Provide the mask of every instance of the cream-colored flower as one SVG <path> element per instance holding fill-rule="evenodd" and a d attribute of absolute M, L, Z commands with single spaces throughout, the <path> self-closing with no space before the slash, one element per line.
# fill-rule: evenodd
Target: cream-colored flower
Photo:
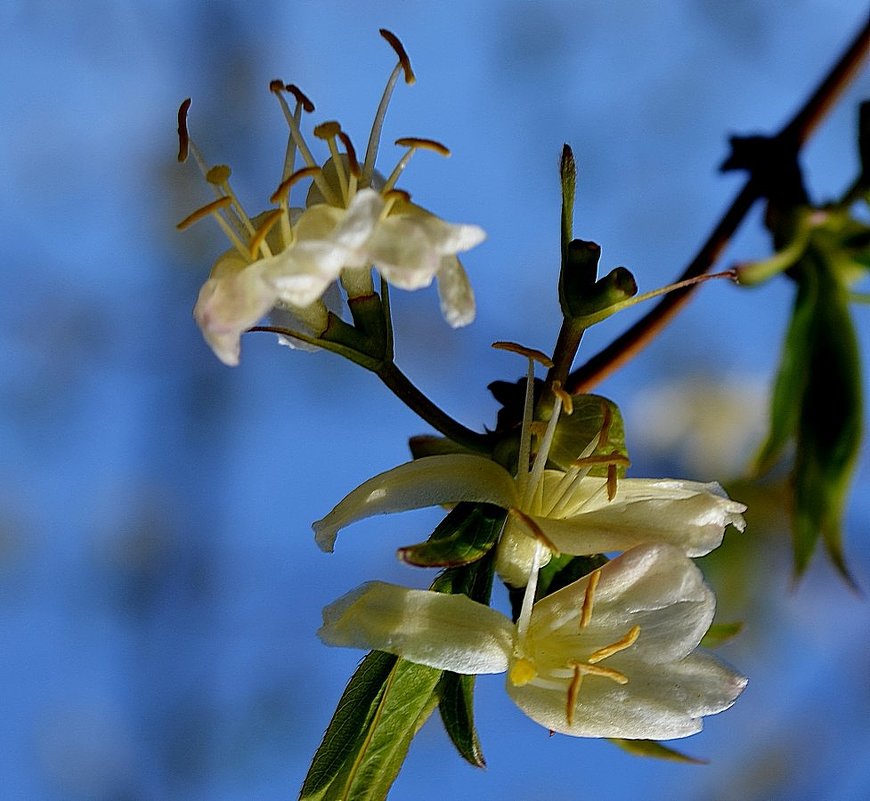
<path fill-rule="evenodd" d="M 388 283 L 403 289 L 418 289 L 437 279 L 442 312 L 453 327 L 469 324 L 475 315 L 474 295 L 457 255 L 480 243 L 486 236 L 478 226 L 448 223 L 410 201 L 410 196 L 394 186 L 415 151 L 426 148 L 448 156 L 450 151 L 435 141 L 413 138 L 396 140 L 406 151 L 386 180 L 374 170 L 382 126 L 395 83 L 403 73 L 408 84 L 415 80 L 406 54 L 396 36 L 381 31 L 400 57 L 389 79 L 374 120 L 363 164 L 358 163 L 353 145 L 336 121 L 315 126 L 314 136 L 327 142 L 330 155 L 322 164 L 315 158 L 301 129 L 302 111 L 313 111 L 313 104 L 294 86 L 274 80 L 269 87 L 277 96 L 290 130 L 281 183 L 269 199 L 276 207 L 251 219 L 229 185 L 230 169 L 222 165 L 209 168 L 188 135 L 186 119 L 189 100 L 179 110 L 180 158 L 192 153 L 218 198 L 179 223 L 179 229 L 207 216 L 216 218 L 234 247 L 219 259 L 201 292 L 193 313 L 206 339 L 225 364 L 238 364 L 239 336 L 276 306 L 290 312 L 300 324 L 300 333 L 316 337 L 327 329 L 328 311 L 321 298 L 339 278 L 350 299 L 373 293 L 372 266 Z M 305 209 L 291 208 L 289 198 L 294 184 L 311 179 Z M 294 111 L 286 102 L 287 93 L 296 99 Z M 297 154 L 305 165 L 295 170 Z"/>
<path fill-rule="evenodd" d="M 533 604 L 538 566 L 533 568 L 517 625 L 498 612 L 465 596 L 410 589 L 379 582 L 364 584 L 325 609 L 319 635 L 326 644 L 386 651 L 417 663 L 462 674 L 507 673 L 507 691 L 515 703 L 532 719 L 552 731 L 575 736 L 666 740 L 690 735 L 702 729 L 702 718 L 728 709 L 746 685 L 746 679 L 710 655 L 695 650 L 714 617 L 715 599 L 696 566 L 674 546 L 660 544 L 635 547 L 587 576 Z"/>
<path fill-rule="evenodd" d="M 599 439 L 592 440 L 568 471 L 546 467 L 564 398 L 557 394 L 551 418 L 532 458 L 532 368 L 530 364 L 516 476 L 484 455 L 454 454 L 421 458 L 375 476 L 347 495 L 327 516 L 313 524 L 318 546 L 331 552 L 339 530 L 350 523 L 374 515 L 466 501 L 495 504 L 510 512 L 498 547 L 497 568 L 503 579 L 516 587 L 526 584 L 537 541 L 549 546 L 542 560 L 547 561 L 551 552 L 582 555 L 623 551 L 643 543 L 668 542 L 692 557 L 704 555 L 719 545 L 728 524 L 743 530 L 745 505 L 730 500 L 718 484 L 668 479 L 616 479 L 615 470 L 609 478 L 590 475 L 592 468 L 609 462 L 613 466 L 626 460 L 619 456 L 593 456 Z"/>

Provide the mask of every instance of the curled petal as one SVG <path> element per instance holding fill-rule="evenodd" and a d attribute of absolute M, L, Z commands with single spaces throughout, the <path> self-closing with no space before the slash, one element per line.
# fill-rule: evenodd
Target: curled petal
<path fill-rule="evenodd" d="M 672 543 L 690 557 L 702 556 L 720 545 L 726 528 L 730 524 L 741 531 L 746 527 L 742 514 L 747 507 L 728 498 L 719 485 L 677 480 L 623 479 L 619 481 L 616 497 L 610 502 L 602 490 L 606 479 L 588 478 L 583 480 L 574 492 L 567 516 L 563 519 L 536 518 L 543 531 L 562 552 L 572 554 L 585 554 L 626 550 L 641 544 L 655 542 Z"/>
<path fill-rule="evenodd" d="M 237 266 L 231 265 L 225 258 L 223 268 L 219 260 L 212 277 L 201 288 L 193 313 L 205 339 L 222 362 L 230 366 L 235 366 L 239 363 L 240 349 L 240 335 L 270 311 L 276 300 L 276 291 L 264 278 L 260 263 L 245 265 L 240 259 Z"/>
<path fill-rule="evenodd" d="M 577 581 L 537 602 L 530 632 L 537 638 L 557 632 L 567 647 L 579 647 L 581 635 L 583 647 L 594 651 L 614 641 L 614 633 L 639 624 L 642 632 L 631 650 L 612 657 L 607 664 L 617 666 L 623 659 L 640 658 L 650 664 L 679 660 L 695 649 L 712 622 L 715 609 L 715 598 L 696 565 L 677 548 L 665 543 L 634 548 L 603 566 L 594 594 L 594 613 L 581 633 L 578 621 L 589 582 L 589 576 Z"/>
<path fill-rule="evenodd" d="M 680 661 L 632 671 L 627 684 L 619 685 L 605 678 L 590 676 L 585 677 L 575 707 L 572 725 L 568 724 L 565 705 L 568 681 L 564 687 L 542 687 L 531 684 L 515 687 L 508 681 L 507 689 L 516 704 L 532 719 L 551 730 L 574 736 L 665 740 L 688 736 L 702 730 L 702 716 L 718 713 L 730 707 L 746 685 L 747 679 L 707 654 L 695 653 Z"/>
<path fill-rule="evenodd" d="M 371 516 L 464 501 L 487 502 L 507 508 L 517 503 L 515 484 L 509 473 L 497 463 L 481 457 L 463 454 L 428 457 L 404 464 L 380 474 L 365 482 L 345 497 L 327 516 L 313 524 L 317 544 L 323 551 L 333 551 L 336 533 L 348 524 Z"/>
<path fill-rule="evenodd" d="M 506 671 L 513 646 L 514 626 L 504 615 L 463 595 L 449 595 L 423 590 L 414 590 L 380 582 L 368 582 L 337 600 L 323 611 L 324 626 L 317 633 L 326 644 L 384 651 L 423 665 L 464 674 L 498 673 Z"/>
<path fill-rule="evenodd" d="M 475 298 L 467 274 L 456 256 L 444 256 L 441 260 L 440 268 L 437 274 L 438 290 L 442 314 L 450 326 L 455 328 L 465 326 L 472 322 L 475 316 Z"/>

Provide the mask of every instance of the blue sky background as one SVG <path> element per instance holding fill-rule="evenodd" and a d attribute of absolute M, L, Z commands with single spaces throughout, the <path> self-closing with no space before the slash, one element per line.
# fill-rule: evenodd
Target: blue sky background
<path fill-rule="evenodd" d="M 563 141 L 573 144 L 580 171 L 575 234 L 603 244 L 602 268 L 626 264 L 648 290 L 675 277 L 740 185 L 739 176 L 716 174 L 730 132 L 773 131 L 793 112 L 865 18 L 865 2 L 800 0 L 785 4 L 741 0 L 465 2 L 80 2 L 7 0 L 0 7 L 2 90 L 0 94 L 0 228 L 6 265 L 0 313 L 0 782 L 8 799 L 117 801 L 293 799 L 358 653 L 322 647 L 314 635 L 323 606 L 364 580 L 376 578 L 424 586 L 432 577 L 397 564 L 394 549 L 425 537 L 439 514 L 422 512 L 365 522 L 348 531 L 332 556 L 317 551 L 308 525 L 363 479 L 407 459 L 407 436 L 428 430 L 371 376 L 329 354 L 291 353 L 263 334 L 245 337 L 241 367 L 227 369 L 207 350 L 189 314 L 199 286 L 225 243 L 208 223 L 178 235 L 173 224 L 210 197 L 191 166 L 176 164 L 175 113 L 181 99 L 192 95 L 191 130 L 209 160 L 233 165 L 235 189 L 256 210 L 277 185 L 286 132 L 267 82 L 277 76 L 299 84 L 318 105 L 317 119 L 338 118 L 361 150 L 393 56 L 376 31 L 387 26 L 403 39 L 419 79 L 414 87 L 399 86 L 386 124 L 386 143 L 408 134 L 441 140 L 453 150 L 452 159 L 417 154 L 401 183 L 420 202 L 450 220 L 482 224 L 490 238 L 464 260 L 478 295 L 478 320 L 455 333 L 440 318 L 434 291 L 393 294 L 400 364 L 423 390 L 471 428 L 493 423 L 496 406 L 485 385 L 523 372 L 516 357 L 488 349 L 497 338 L 550 350 L 558 327 L 558 157 Z M 820 558 L 799 588 L 791 587 L 787 534 L 770 499 L 738 486 L 733 494 L 750 502 L 750 528 L 708 564 L 724 619 L 747 619 L 748 632 L 721 652 L 752 678 L 738 704 L 680 747 L 712 761 L 704 768 L 632 759 L 606 743 L 549 736 L 512 707 L 497 676 L 478 681 L 478 721 L 489 769 L 475 772 L 456 757 L 436 718 L 418 735 L 391 798 L 401 801 L 434 797 L 510 801 L 579 799 L 860 800 L 870 796 L 869 603 L 848 592 Z M 600 388 L 624 409 L 634 474 L 723 480 L 737 475 L 763 430 L 765 389 L 777 361 L 792 288 L 783 279 L 752 292 L 710 284 L 650 349 Z M 807 178 L 816 197 L 832 196 L 855 176 L 855 106 L 870 93 L 865 71 L 806 150 Z M 848 551 L 859 582 L 870 588 L 867 499 L 857 499 L 847 511 Z M 768 246 L 756 212 L 725 261 L 763 256 Z M 593 354 L 635 316 L 632 312 L 589 333 L 580 354 Z M 868 310 L 854 315 L 865 354 L 870 346 Z M 870 468 L 865 447 L 855 483 L 860 495 Z M 398 154 L 386 144 L 379 161 L 385 172 Z"/>

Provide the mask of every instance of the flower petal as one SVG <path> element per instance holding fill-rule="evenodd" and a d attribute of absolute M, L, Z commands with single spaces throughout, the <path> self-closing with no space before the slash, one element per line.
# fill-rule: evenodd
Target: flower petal
<path fill-rule="evenodd" d="M 248 266 L 239 258 L 236 262 L 225 256 L 215 266 L 213 277 L 209 278 L 201 288 L 193 313 L 204 337 L 215 353 L 226 365 L 235 366 L 239 363 L 240 349 L 240 335 L 257 322 L 272 309 L 276 300 L 276 292 L 269 282 L 264 280 L 260 262 Z"/>
<path fill-rule="evenodd" d="M 582 578 L 537 603 L 531 625 L 531 634 L 539 641 L 557 631 L 565 651 L 594 651 L 607 645 L 635 625 L 640 626 L 640 636 L 631 648 L 608 659 L 607 665 L 620 669 L 621 661 L 640 659 L 649 664 L 675 661 L 683 658 L 695 649 L 712 622 L 715 609 L 715 598 L 696 565 L 677 548 L 663 544 L 636 547 L 604 565 L 594 594 L 593 615 L 581 631 L 577 622 L 584 600 L 589 577 Z"/>
<path fill-rule="evenodd" d="M 323 611 L 324 626 L 317 633 L 326 644 L 384 651 L 423 665 L 464 674 L 498 673 L 506 671 L 512 650 L 515 627 L 504 615 L 463 595 L 450 595 L 422 590 L 414 590 L 380 582 L 368 582 L 337 600 Z"/>
<path fill-rule="evenodd" d="M 440 268 L 437 274 L 437 282 L 441 308 L 443 316 L 450 326 L 455 328 L 465 326 L 472 322 L 475 316 L 475 301 L 473 292 L 466 273 L 459 260 L 456 256 L 444 256 L 441 260 Z"/>
<path fill-rule="evenodd" d="M 574 711 L 572 725 L 568 724 L 566 712 L 567 680 L 564 687 L 541 687 L 531 684 L 515 687 L 508 681 L 507 690 L 520 708 L 535 721 L 551 730 L 574 736 L 665 740 L 688 736 L 702 730 L 702 716 L 718 713 L 730 707 L 746 685 L 747 679 L 709 655 L 697 653 L 677 662 L 652 666 L 647 671 L 631 673 L 627 684 L 619 685 L 604 677 L 590 676 L 584 677 Z"/>
<path fill-rule="evenodd" d="M 346 496 L 327 516 L 313 524 L 317 544 L 323 551 L 333 551 L 336 534 L 342 528 L 352 522 L 376 515 L 464 501 L 487 502 L 507 508 L 517 503 L 514 480 L 507 471 L 495 462 L 482 457 L 465 453 L 429 457 L 410 462 L 380 474 L 365 482 Z"/>
<path fill-rule="evenodd" d="M 623 479 L 619 481 L 615 498 L 610 502 L 602 489 L 606 479 L 589 477 L 580 482 L 570 499 L 574 512 L 563 520 L 535 518 L 545 533 L 563 553 L 584 554 L 625 550 L 644 543 L 663 542 L 677 545 L 687 556 L 696 557 L 708 553 L 720 545 L 727 525 L 733 525 L 741 532 L 746 526 L 741 514 L 747 507 L 728 498 L 719 485 L 677 480 Z M 550 483 L 554 478 L 545 476 Z"/>

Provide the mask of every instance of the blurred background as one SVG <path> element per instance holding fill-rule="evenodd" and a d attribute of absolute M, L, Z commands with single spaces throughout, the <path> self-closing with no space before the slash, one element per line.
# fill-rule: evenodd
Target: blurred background
<path fill-rule="evenodd" d="M 343 687 L 362 654 L 323 647 L 315 636 L 323 606 L 366 579 L 426 586 L 432 576 L 398 564 L 394 548 L 424 539 L 439 515 L 430 511 L 368 521 L 348 530 L 331 556 L 316 549 L 309 526 L 360 481 L 407 459 L 407 436 L 428 430 L 370 375 L 330 354 L 293 353 L 263 334 L 244 337 L 241 367 L 223 367 L 203 343 L 190 314 L 198 288 L 226 243 L 208 221 L 181 235 L 173 225 L 211 197 L 191 164 L 176 164 L 175 109 L 192 95 L 191 132 L 210 162 L 232 164 L 235 189 L 258 212 L 278 182 L 287 130 L 267 83 L 276 76 L 299 84 L 317 105 L 316 120 L 339 119 L 361 151 L 394 55 L 376 33 L 383 26 L 401 36 L 418 76 L 415 87 L 397 86 L 379 162 L 385 172 L 399 154 L 388 142 L 410 134 L 444 141 L 454 156 L 416 155 L 401 183 L 417 200 L 449 220 L 480 224 L 490 237 L 464 260 L 478 296 L 478 318 L 470 328 L 453 333 L 441 319 L 434 290 L 393 294 L 400 366 L 446 410 L 474 429 L 494 422 L 496 406 L 485 385 L 523 373 L 517 357 L 488 348 L 498 338 L 550 351 L 558 328 L 559 154 L 563 141 L 573 145 L 580 170 L 575 235 L 603 244 L 602 270 L 626 264 L 646 291 L 676 277 L 742 182 L 742 176 L 717 174 L 729 133 L 772 132 L 794 111 L 866 18 L 863 0 L 635 2 L 631 0 L 514 0 L 370 2 L 9 0 L 1 3 L 0 224 L 6 275 L 0 311 L 0 796 L 11 799 L 122 801 L 294 798 Z M 478 681 L 478 723 L 489 768 L 479 771 L 458 760 L 436 716 L 417 736 L 391 798 L 532 799 L 862 800 L 870 796 L 870 605 L 847 589 L 820 555 L 801 584 L 792 585 L 788 534 L 777 483 L 762 490 L 732 482 L 731 493 L 750 504 L 746 534 L 733 533 L 705 568 L 720 597 L 720 620 L 746 620 L 746 632 L 720 651 L 752 679 L 732 711 L 707 720 L 704 733 L 675 745 L 711 763 L 700 767 L 640 760 L 602 742 L 549 736 L 509 703 L 498 676 Z M 737 480 L 764 432 L 767 390 L 778 358 L 793 288 L 780 279 L 754 291 L 710 283 L 652 347 L 598 389 L 623 407 L 634 475 Z M 856 103 L 870 94 L 870 72 L 865 70 L 804 152 L 809 182 L 815 198 L 835 195 L 856 175 Z M 870 588 L 868 457 L 864 448 L 846 521 L 848 558 L 860 584 Z M 769 249 L 757 208 L 724 262 L 763 256 Z M 637 315 L 631 312 L 590 332 L 579 355 L 595 353 Z M 864 353 L 870 353 L 870 311 L 853 310 Z"/>

